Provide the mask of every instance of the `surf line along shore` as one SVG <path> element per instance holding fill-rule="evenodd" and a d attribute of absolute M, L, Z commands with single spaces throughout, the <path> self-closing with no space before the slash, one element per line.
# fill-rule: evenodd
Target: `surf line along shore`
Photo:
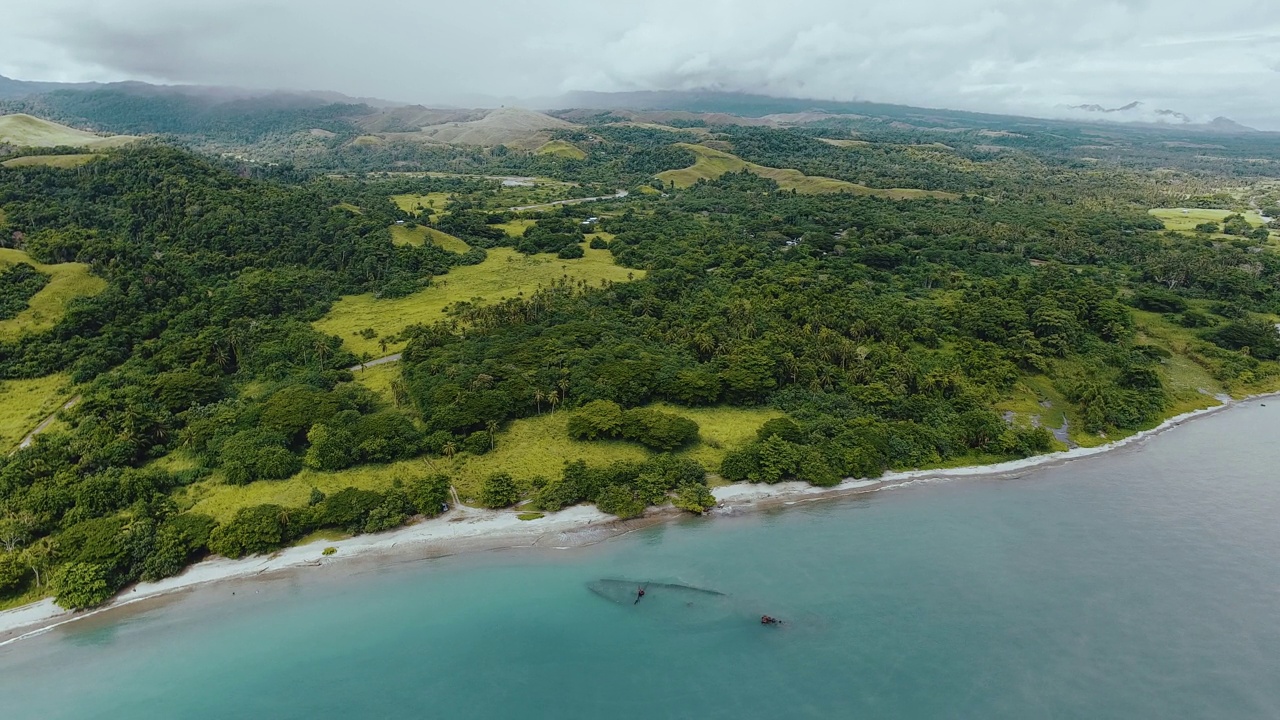
<path fill-rule="evenodd" d="M 71 622 L 109 612 L 143 601 L 221 581 L 250 578 L 278 572 L 328 566 L 354 558 L 376 559 L 379 555 L 421 558 L 440 557 L 467 552 L 525 547 L 560 549 L 589 545 L 686 514 L 672 508 L 651 508 L 642 519 L 625 521 L 582 504 L 533 521 L 519 521 L 516 512 L 455 507 L 442 516 L 383 533 L 363 535 L 336 541 L 321 541 L 285 548 L 275 553 L 236 560 L 214 557 L 192 565 L 179 575 L 154 582 L 142 582 L 125 589 L 105 605 L 92 611 L 71 612 L 58 607 L 51 598 L 0 613 L 0 648 Z M 718 505 L 709 512 L 712 517 L 776 507 L 793 502 L 847 497 L 935 480 L 1008 476 L 1102 454 L 1130 446 L 1196 418 L 1217 413 L 1245 402 L 1280 395 L 1275 393 L 1236 400 L 1226 398 L 1221 404 L 1169 418 L 1158 426 L 1094 448 L 1080 448 L 994 464 L 945 469 L 889 472 L 876 479 L 850 479 L 832 487 L 816 487 L 796 481 L 772 485 L 736 484 L 712 489 Z M 321 552 L 331 546 L 338 551 L 326 557 Z"/>

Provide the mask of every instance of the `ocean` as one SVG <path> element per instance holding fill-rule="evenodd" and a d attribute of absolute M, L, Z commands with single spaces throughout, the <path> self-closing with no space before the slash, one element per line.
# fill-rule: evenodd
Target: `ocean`
<path fill-rule="evenodd" d="M 1252 402 L 1166 432 L 1136 447 L 1005 478 L 941 480 L 839 501 L 800 503 L 775 511 L 668 523 L 588 547 L 475 553 L 440 559 L 384 558 L 220 584 L 80 621 L 0 648 L 0 717 L 10 720 L 69 718 L 953 718 L 1225 718 L 1280 718 L 1280 403 Z M 648 581 L 647 595 L 635 604 L 629 586 Z M 763 613 L 783 619 L 779 627 L 760 624 Z"/>

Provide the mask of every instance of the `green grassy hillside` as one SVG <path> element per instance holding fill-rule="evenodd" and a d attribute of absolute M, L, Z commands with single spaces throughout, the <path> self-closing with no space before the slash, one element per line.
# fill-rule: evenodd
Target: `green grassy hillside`
<path fill-rule="evenodd" d="M 0 268 L 19 263 L 28 263 L 39 271 L 51 276 L 51 281 L 31 299 L 28 309 L 11 319 L 0 321 L 0 340 L 11 339 L 27 334 L 42 332 L 51 328 L 63 317 L 68 303 L 74 298 L 94 295 L 104 290 L 107 284 L 103 279 L 91 274 L 89 266 L 81 263 L 67 263 L 47 265 L 36 262 L 25 252 L 8 248 L 0 248 Z"/>
<path fill-rule="evenodd" d="M 563 277 L 598 285 L 601 280 L 624 281 L 644 274 L 615 265 L 608 251 L 587 249 L 584 259 L 562 260 L 549 255 L 524 256 L 509 248 L 489 249 L 487 259 L 479 265 L 456 267 L 446 275 L 436 278 L 430 287 L 406 297 L 393 299 L 377 299 L 371 294 L 343 297 L 326 316 L 313 324 L 319 331 L 340 337 L 347 348 L 358 355 L 366 352 L 375 357 L 402 349 L 404 343 L 397 341 L 389 342 L 384 353 L 380 339 L 397 336 L 411 324 L 429 324 L 445 318 L 444 309 L 457 302 L 486 303 L 530 293 Z M 364 338 L 359 333 L 372 328 L 377 334 L 372 338 Z"/>
<path fill-rule="evenodd" d="M 56 410 L 71 396 L 70 379 L 66 374 L 57 374 L 40 378 L 19 380 L 0 380 L 0 453 L 7 453 L 19 443 L 25 435 Z"/>
<path fill-rule="evenodd" d="M 539 155 L 549 155 L 571 159 L 583 160 L 587 157 L 586 153 L 579 148 L 565 141 L 559 140 L 553 140 L 546 143 L 537 149 L 535 153 Z"/>
<path fill-rule="evenodd" d="M 59 168 L 72 168 L 82 166 L 101 155 L 94 153 L 86 154 L 48 155 L 37 155 L 17 157 L 0 163 L 1 166 L 12 168 L 38 166 L 43 166 Z"/>
<path fill-rule="evenodd" d="M 101 136 L 24 114 L 0 115 L 0 143 L 9 144 L 21 147 L 49 147 L 66 146 L 102 149 L 121 146 L 137 139 L 131 136 Z"/>
<path fill-rule="evenodd" d="M 781 189 L 807 194 L 844 193 L 881 196 L 896 199 L 908 199 L 924 197 L 955 198 L 954 194 L 941 192 L 899 188 L 887 189 L 874 189 L 863 185 L 826 177 L 808 176 L 798 170 L 774 168 L 747 162 L 732 154 L 701 145 L 681 143 L 676 145 L 699 156 L 694 165 L 688 168 L 666 171 L 657 175 L 658 179 L 665 183 L 672 183 L 679 188 L 688 187 L 701 180 L 714 180 L 727 173 L 748 170 L 755 174 L 774 180 Z"/>

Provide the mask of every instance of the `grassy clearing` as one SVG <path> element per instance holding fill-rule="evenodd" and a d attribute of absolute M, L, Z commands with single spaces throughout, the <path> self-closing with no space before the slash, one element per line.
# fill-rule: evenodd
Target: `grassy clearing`
<path fill-rule="evenodd" d="M 1139 342 L 1159 346 L 1172 353 L 1172 357 L 1162 362 L 1160 369 L 1162 378 L 1170 398 L 1170 406 L 1166 414 L 1171 416 L 1219 404 L 1214 396 L 1226 392 L 1226 388 L 1203 367 L 1188 356 L 1192 343 L 1199 340 L 1194 331 L 1169 321 L 1163 315 L 1134 309 L 1133 314 Z"/>
<path fill-rule="evenodd" d="M 1052 430 L 1061 428 L 1069 418 L 1067 410 L 1070 407 L 1047 376 L 1029 376 L 1021 379 L 1015 386 L 1011 394 L 995 405 L 993 409 L 1001 413 L 1012 413 L 1012 423 L 1025 427 L 1040 426 Z M 1054 440 L 1054 450 L 1067 450 L 1066 445 Z M 1069 436 L 1078 428 L 1078 423 L 1074 422 L 1069 427 Z M 960 464 L 977 464 L 966 457 Z"/>
<path fill-rule="evenodd" d="M 1066 416 L 1063 409 L 1066 405 L 1048 379 L 1041 376 L 1023 378 L 1015 386 L 1010 396 L 1002 400 L 993 407 L 997 412 L 1014 414 L 1014 422 L 1030 426 L 1037 422 L 1042 426 L 1048 428 L 1060 428 Z"/>
<path fill-rule="evenodd" d="M 24 114 L 0 115 L 0 144 L 8 144 L 20 147 L 56 147 L 60 146 L 87 147 L 102 149 L 121 146 L 133 142 L 139 138 L 131 136 L 101 136 Z"/>
<path fill-rule="evenodd" d="M 775 180 L 780 188 L 806 194 L 845 193 L 880 196 L 895 199 L 908 199 L 926 197 L 935 197 L 953 199 L 958 196 L 949 193 L 911 189 L 874 189 L 867 186 L 831 178 L 806 175 L 797 170 L 773 168 L 747 162 L 732 154 L 701 145 L 680 143 L 675 146 L 694 152 L 699 157 L 694 165 L 686 169 L 666 171 L 655 176 L 664 183 L 674 183 L 676 187 L 688 187 L 703 179 L 713 180 L 727 173 L 748 170 L 752 173 Z"/>
<path fill-rule="evenodd" d="M 557 477 L 566 463 L 581 459 L 594 466 L 621 460 L 642 460 L 654 455 L 640 444 L 618 441 L 583 442 L 570 439 L 567 430 L 568 412 L 560 411 L 513 422 L 497 436 L 496 450 L 482 456 L 460 455 L 452 459 L 422 458 L 378 466 L 365 466 L 337 472 L 303 471 L 285 481 L 264 481 L 245 486 L 224 485 L 220 471 L 174 494 L 181 508 L 213 516 L 221 522 L 231 519 L 240 508 L 269 503 L 291 508 L 306 505 L 313 487 L 327 494 L 349 487 L 385 491 L 398 480 L 404 482 L 433 472 L 452 475 L 463 499 L 474 497 L 486 476 L 504 471 L 524 482 L 536 476 Z M 701 441 L 679 455 L 696 459 L 714 472 L 726 452 L 751 440 L 761 424 L 782 414 L 771 408 L 683 408 L 660 404 L 652 407 L 686 416 L 699 423 Z M 195 467 L 195 459 L 182 451 L 154 461 L 152 466 L 177 471 Z M 357 382 L 376 381 L 378 376 L 393 378 L 398 366 L 384 366 L 357 374 Z"/>
<path fill-rule="evenodd" d="M 332 206 L 332 208 L 342 210 L 357 215 L 363 215 L 364 213 L 361 208 L 351 203 L 344 202 Z"/>
<path fill-rule="evenodd" d="M 0 380 L 0 452 L 7 452 L 18 445 L 24 437 L 42 421 L 54 412 L 72 396 L 70 377 L 64 374 L 57 374 L 35 379 L 17 380 Z"/>
<path fill-rule="evenodd" d="M 608 280 L 617 282 L 642 276 L 642 272 L 616 266 L 609 251 L 587 249 L 584 259 L 562 260 L 552 255 L 524 256 L 509 248 L 488 249 L 488 258 L 479 265 L 453 268 L 447 275 L 435 278 L 431 286 L 407 297 L 394 299 L 377 299 L 371 294 L 343 297 L 325 317 L 313 324 L 319 330 L 342 338 L 346 347 L 358 355 L 366 352 L 375 357 L 384 354 L 378 338 L 397 337 L 407 326 L 418 323 L 430 324 L 445 318 L 444 308 L 457 302 L 488 303 L 531 293 L 563 277 L 595 284 Z M 373 328 L 379 336 L 372 339 L 361 338 L 358 333 L 367 328 Z M 387 353 L 403 349 L 402 342 L 388 344 Z"/>
<path fill-rule="evenodd" d="M 326 528 L 313 532 L 298 539 L 294 544 L 300 546 L 323 540 L 324 541 L 334 542 L 348 539 L 353 536 L 349 533 L 338 529 L 330 528 Z"/>
<path fill-rule="evenodd" d="M 587 154 L 581 149 L 566 141 L 560 140 L 552 140 L 539 147 L 534 154 L 543 155 L 548 155 L 571 159 L 581 160 L 586 158 Z"/>
<path fill-rule="evenodd" d="M 25 252 L 7 248 L 0 248 L 0 269 L 18 263 L 26 263 L 51 276 L 50 282 L 30 300 L 28 308 L 15 317 L 0 322 L 0 340 L 14 339 L 23 335 L 42 332 L 55 326 L 65 314 L 67 304 L 74 298 L 95 295 L 107 287 L 106 281 L 91 274 L 88 264 L 70 263 L 47 265 L 36 262 Z"/>
<path fill-rule="evenodd" d="M 390 229 L 393 244 L 398 245 L 408 245 L 418 247 L 423 246 L 427 240 L 427 228 L 421 226 L 412 228 L 407 227 L 403 225 L 393 225 Z"/>
<path fill-rule="evenodd" d="M 389 405 L 394 405 L 394 395 L 391 388 L 392 382 L 400 376 L 402 368 L 399 363 L 388 363 L 353 372 L 355 382 L 376 393 Z"/>
<path fill-rule="evenodd" d="M 64 169 L 78 167 L 87 163 L 101 155 L 96 153 L 86 154 L 46 155 L 25 156 L 11 159 L 0 164 L 6 167 L 13 168 L 37 166 L 45 166 Z"/>
<path fill-rule="evenodd" d="M 871 143 L 867 141 L 850 139 L 842 139 L 818 138 L 823 142 L 838 147 L 844 148 L 870 145 Z"/>
<path fill-rule="evenodd" d="M 582 460 L 589 465 L 602 465 L 621 460 L 643 460 L 655 454 L 638 444 L 624 441 L 579 441 L 569 438 L 567 428 L 570 412 L 559 411 L 512 422 L 497 438 L 496 449 L 482 456 L 461 455 L 451 460 L 434 460 L 441 470 L 455 477 L 455 485 L 464 499 L 476 496 L 485 477 L 497 472 L 507 472 L 520 481 L 527 481 L 536 476 L 557 478 L 567 463 Z M 657 404 L 652 407 L 688 417 L 699 424 L 701 441 L 678 454 L 697 460 L 714 473 L 726 452 L 751 440 L 760 426 L 769 419 L 782 416 L 782 412 L 769 408 L 738 408 L 730 407 L 688 408 Z"/>
<path fill-rule="evenodd" d="M 390 197 L 401 210 L 419 216 L 426 213 L 433 222 L 440 215 L 444 213 L 449 201 L 450 193 L 440 192 L 434 192 L 425 194 L 405 194 L 395 195 Z"/>
<path fill-rule="evenodd" d="M 407 481 L 433 471 L 422 458 L 384 465 L 363 466 L 336 472 L 322 472 L 304 470 L 291 478 L 281 481 L 262 481 L 243 486 L 225 485 L 220 472 L 214 472 L 211 476 L 177 492 L 175 496 L 180 507 L 199 513 L 207 514 L 222 522 L 230 520 L 240 508 L 263 504 L 276 504 L 286 507 L 299 507 L 307 505 L 312 487 L 328 494 L 350 487 L 383 491 L 392 487 L 396 480 Z"/>
<path fill-rule="evenodd" d="M 470 247 L 467 243 L 456 237 L 433 228 L 425 228 L 427 237 L 436 245 L 447 251 L 460 254 L 468 251 Z"/>
<path fill-rule="evenodd" d="M 511 237 L 522 237 L 528 229 L 536 224 L 536 220 L 525 219 L 517 219 L 494 226 L 502 229 Z"/>
<path fill-rule="evenodd" d="M 1180 231 L 1193 231 L 1196 225 L 1205 222 L 1214 222 L 1221 223 L 1224 218 L 1237 213 L 1227 210 L 1190 208 L 1156 208 L 1148 212 L 1163 222 L 1167 230 Z M 1240 214 L 1254 227 L 1263 225 L 1261 217 L 1257 212 L 1250 210 Z"/>
<path fill-rule="evenodd" d="M 401 225 L 392 225 L 391 230 L 393 244 L 402 245 L 422 246 L 429 241 L 445 250 L 456 253 L 464 253 L 471 248 L 468 244 L 456 237 L 435 229 L 423 226 L 411 228 Z"/>

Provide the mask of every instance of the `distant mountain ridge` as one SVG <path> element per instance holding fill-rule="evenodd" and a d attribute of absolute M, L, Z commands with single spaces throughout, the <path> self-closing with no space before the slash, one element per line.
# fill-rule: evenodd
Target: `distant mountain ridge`
<path fill-rule="evenodd" d="M 217 101 L 229 101 L 276 96 L 306 98 L 321 103 L 362 104 L 377 108 L 392 108 L 405 104 L 379 98 L 367 97 L 355 97 L 332 91 L 277 89 L 266 90 L 220 86 L 192 85 L 160 85 L 136 81 L 71 83 L 17 80 L 0 75 L 0 100 L 15 100 L 57 91 L 89 91 L 106 89 L 115 90 L 141 95 L 160 95 L 167 94 L 202 97 Z"/>
<path fill-rule="evenodd" d="M 1121 122 L 1158 127 L 1174 126 L 1180 129 L 1229 133 L 1259 132 L 1255 129 L 1244 125 L 1225 117 L 1217 117 L 1208 122 L 1198 123 L 1187 114 L 1169 109 L 1146 110 L 1143 101 L 1133 101 L 1118 107 L 1108 107 L 1094 103 L 1066 106 L 1071 110 L 1077 110 L 1085 113 L 1124 116 Z M 1167 118 L 1175 119 L 1178 123 L 1168 123 Z"/>

